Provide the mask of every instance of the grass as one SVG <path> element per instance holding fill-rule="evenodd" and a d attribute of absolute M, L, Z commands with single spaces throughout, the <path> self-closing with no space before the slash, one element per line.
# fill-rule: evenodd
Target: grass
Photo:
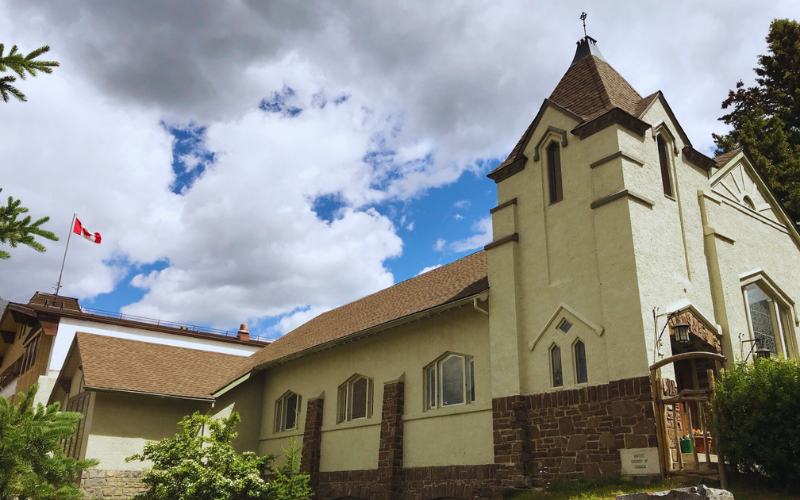
<path fill-rule="evenodd" d="M 512 493 L 507 496 L 506 500 L 615 500 L 616 496 L 622 494 L 640 492 L 654 492 L 695 485 L 697 482 L 688 482 L 668 481 L 645 485 L 619 480 L 580 480 L 565 482 L 553 482 L 546 488 L 538 490 L 526 490 Z M 757 485 L 738 481 L 727 488 L 733 493 L 735 500 L 800 500 L 800 495 L 770 491 L 761 488 Z"/>

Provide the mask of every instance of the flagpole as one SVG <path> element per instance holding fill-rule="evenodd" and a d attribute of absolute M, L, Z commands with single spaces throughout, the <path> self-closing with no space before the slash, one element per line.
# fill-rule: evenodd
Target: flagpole
<path fill-rule="evenodd" d="M 73 214 L 73 218 L 69 229 L 68 238 L 63 259 L 58 281 L 56 285 L 55 295 L 58 295 L 59 291 L 61 287 L 61 281 L 63 273 L 64 266 L 67 253 L 72 232 L 74 228 L 74 222 L 77 214 Z"/>

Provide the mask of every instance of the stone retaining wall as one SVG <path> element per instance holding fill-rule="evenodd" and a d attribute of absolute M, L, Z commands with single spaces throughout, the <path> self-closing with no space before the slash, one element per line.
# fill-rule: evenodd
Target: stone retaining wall
<path fill-rule="evenodd" d="M 147 490 L 141 481 L 142 471 L 138 470 L 119 471 L 109 470 L 90 469 L 83 471 L 81 479 L 81 487 L 86 498 L 91 499 L 101 499 L 126 500 L 138 493 Z"/>

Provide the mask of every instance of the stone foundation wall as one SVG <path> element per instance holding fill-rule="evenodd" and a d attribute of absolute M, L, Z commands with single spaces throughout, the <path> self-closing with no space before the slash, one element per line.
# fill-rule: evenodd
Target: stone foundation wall
<path fill-rule="evenodd" d="M 575 479 L 583 477 L 618 476 L 623 472 L 619 450 L 624 449 L 658 447 L 652 392 L 649 376 L 612 382 L 606 385 L 528 396 L 528 428 L 531 452 L 531 472 L 535 482 L 557 478 L 562 479 Z"/>
<path fill-rule="evenodd" d="M 138 470 L 120 471 L 108 470 L 90 469 L 83 471 L 81 479 L 81 487 L 86 498 L 91 499 L 101 499 L 126 500 L 141 492 L 147 490 L 141 481 L 142 471 Z"/>

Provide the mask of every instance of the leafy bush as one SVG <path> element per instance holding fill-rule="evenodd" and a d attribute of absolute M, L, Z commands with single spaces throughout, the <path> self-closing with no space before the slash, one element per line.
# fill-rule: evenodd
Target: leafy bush
<path fill-rule="evenodd" d="M 149 490 L 134 496 L 138 500 L 307 500 L 311 497 L 307 475 L 298 474 L 299 464 L 298 451 L 293 441 L 286 453 L 286 463 L 274 472 L 271 466 L 274 456 L 261 457 L 251 452 L 237 453 L 230 444 L 237 436 L 233 429 L 240 421 L 239 413 L 233 412 L 228 418 L 216 419 L 197 413 L 183 418 L 179 423 L 179 432 L 174 436 L 146 444 L 142 453 L 127 458 L 126 461 L 152 461 L 153 466 L 145 472 L 142 480 Z M 274 476 L 273 480 L 266 480 L 266 476 Z"/>
<path fill-rule="evenodd" d="M 4 397 L 0 397 L 0 500 L 15 499 L 43 500 L 48 499 L 71 499 L 82 498 L 82 494 L 74 480 L 78 477 L 79 470 L 96 466 L 97 460 L 76 460 L 66 456 L 62 449 L 61 440 L 72 436 L 83 415 L 72 412 L 59 412 L 60 406 L 58 402 L 46 407 L 42 404 L 34 405 L 34 397 L 38 390 L 38 384 L 34 384 L 28 392 L 19 394 L 19 404 L 13 405 Z"/>
<path fill-rule="evenodd" d="M 715 447 L 737 471 L 747 474 L 753 474 L 787 488 L 800 487 L 800 364 L 794 361 L 759 360 L 751 364 L 738 364 L 718 383 L 716 401 L 718 419 L 716 433 L 719 441 Z"/>

